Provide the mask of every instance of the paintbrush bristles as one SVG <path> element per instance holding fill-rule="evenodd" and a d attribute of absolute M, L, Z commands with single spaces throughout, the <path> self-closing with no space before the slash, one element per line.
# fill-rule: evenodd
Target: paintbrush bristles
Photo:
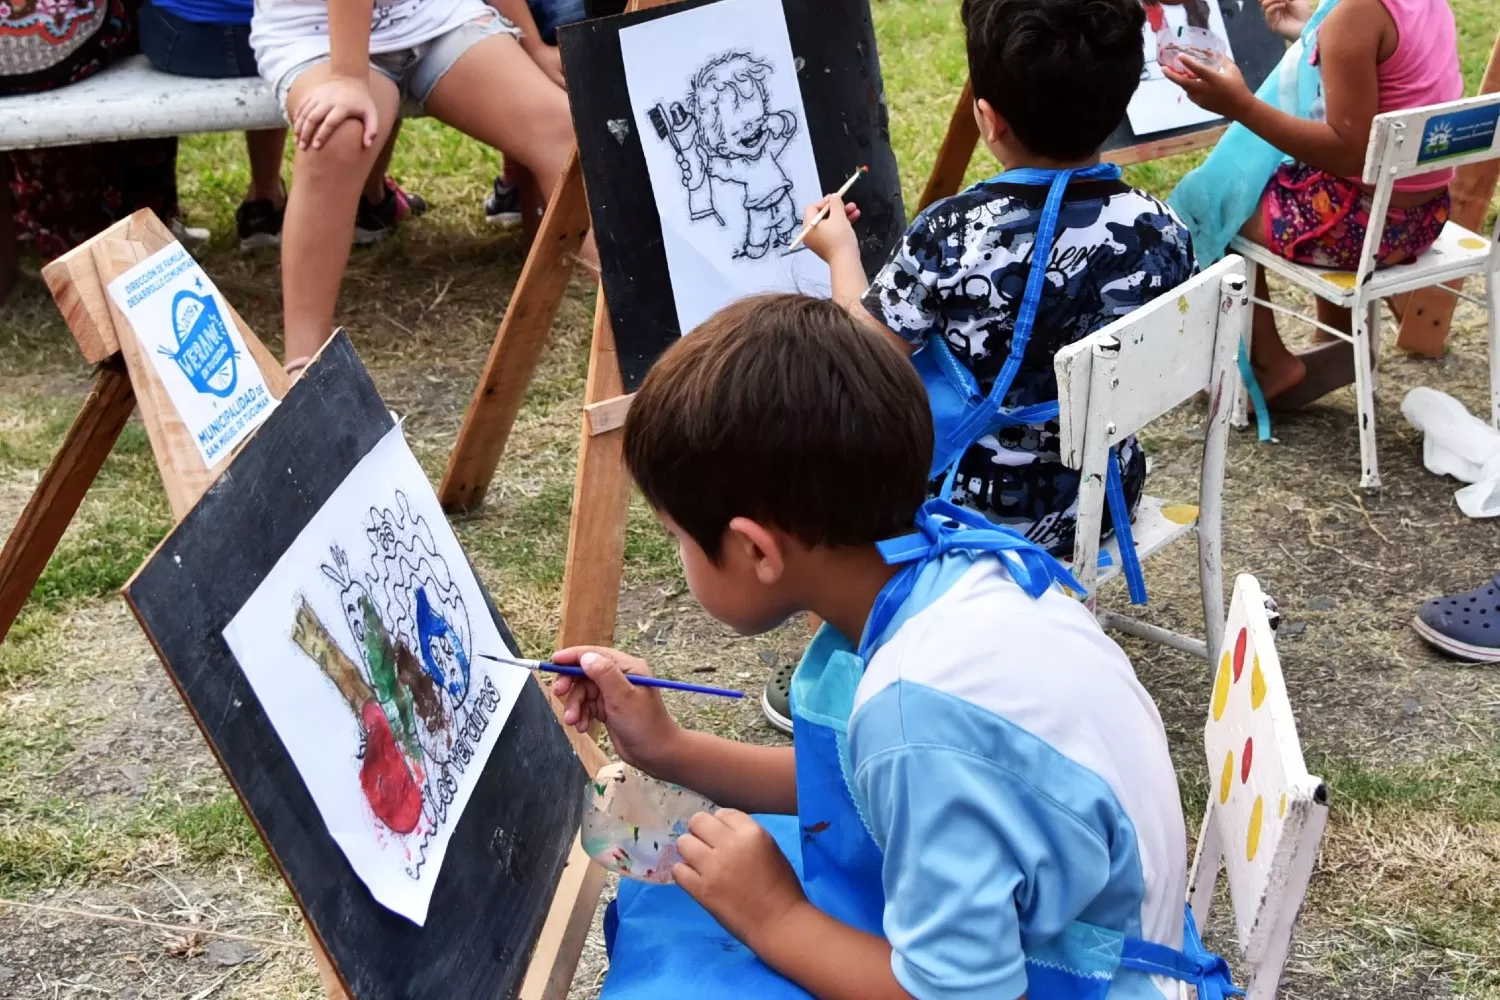
<path fill-rule="evenodd" d="M 816 226 L 828 218 L 831 212 L 831 206 L 825 205 L 812 222 L 805 226 L 783 253 L 783 255 L 789 254 L 797 250 Z M 868 167 L 862 165 L 854 172 L 836 192 L 835 197 L 842 199 L 859 177 L 868 172 Z"/>

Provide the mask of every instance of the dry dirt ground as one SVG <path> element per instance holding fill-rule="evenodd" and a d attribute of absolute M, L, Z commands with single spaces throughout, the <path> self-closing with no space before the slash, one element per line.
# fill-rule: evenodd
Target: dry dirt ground
<path fill-rule="evenodd" d="M 1446 662 L 1423 646 L 1407 625 L 1420 598 L 1475 585 L 1500 567 L 1500 525 L 1465 520 L 1451 498 L 1456 485 L 1422 469 L 1419 439 L 1398 413 L 1404 391 L 1422 383 L 1447 390 L 1481 413 L 1486 369 L 1482 323 L 1465 306 L 1446 358 L 1433 363 L 1385 352 L 1379 420 L 1386 491 L 1376 499 L 1360 495 L 1352 396 L 1343 391 L 1306 414 L 1277 421 L 1274 445 L 1234 435 L 1226 495 L 1226 565 L 1230 575 L 1250 571 L 1280 603 L 1285 622 L 1278 641 L 1311 768 L 1329 781 L 1334 812 L 1282 995 L 1301 998 L 1500 997 L 1500 673 Z M 114 590 L 170 526 L 143 433 L 133 428 L 87 502 L 35 600 L 0 653 L 0 897 L 25 906 L 0 906 L 0 998 L 283 998 L 318 995 L 299 920 L 194 726 Z M 355 258 L 342 318 L 430 473 L 438 476 L 521 260 L 517 242 L 465 222 L 472 205 L 441 206 L 397 241 Z M 590 290 L 575 283 L 486 507 L 457 525 L 496 601 L 529 651 L 547 652 L 556 622 L 591 306 Z M 700 613 L 681 583 L 669 546 L 636 503 L 616 643 L 649 657 L 663 673 L 758 692 L 770 665 L 799 655 L 806 629 L 797 621 L 766 637 L 736 638 Z M 0 530 L 8 530 L 79 401 L 88 379 L 49 300 L 34 282 L 0 312 Z M 1163 710 L 1191 817 L 1201 809 L 1207 780 L 1199 735 L 1209 695 L 1209 669 L 1192 658 L 1127 640 L 1124 645 Z M 204 260 L 224 292 L 268 341 L 280 338 L 275 257 L 215 249 Z M 1193 498 L 1204 410 L 1190 403 L 1149 428 L 1152 493 Z M 1182 543 L 1147 566 L 1151 620 L 1197 628 L 1195 557 Z M 695 725 L 743 739 L 774 740 L 753 699 L 734 706 L 682 696 L 673 703 Z M 604 966 L 596 933 L 575 980 L 574 997 L 594 997 Z"/>

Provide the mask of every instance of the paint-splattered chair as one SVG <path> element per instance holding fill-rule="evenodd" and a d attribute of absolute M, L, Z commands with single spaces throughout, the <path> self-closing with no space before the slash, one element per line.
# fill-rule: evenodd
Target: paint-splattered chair
<path fill-rule="evenodd" d="M 1075 549 L 1070 563 L 1102 625 L 1205 657 L 1218 646 L 1224 619 L 1221 555 L 1221 512 L 1231 399 L 1242 312 L 1249 310 L 1243 260 L 1231 255 L 1171 292 L 1058 352 L 1054 360 L 1059 392 L 1059 439 L 1062 462 L 1081 471 Z M 1205 390 L 1210 399 L 1197 506 L 1142 495 L 1130 532 L 1140 562 L 1188 532 L 1198 531 L 1200 585 L 1205 621 L 1203 640 L 1097 608 L 1097 587 L 1123 573 L 1117 536 L 1100 546 L 1108 464 L 1114 460 L 1112 448 L 1156 418 Z"/>
<path fill-rule="evenodd" d="M 1226 871 L 1237 944 L 1241 952 L 1237 980 L 1248 980 L 1247 1000 L 1270 1000 L 1275 994 L 1327 820 L 1327 793 L 1321 779 L 1308 774 L 1273 639 L 1273 608 L 1254 577 L 1242 574 L 1236 581 L 1214 683 L 1204 742 L 1212 785 L 1191 874 L 1189 901 L 1199 928 L 1206 928 L 1219 871 Z"/>
<path fill-rule="evenodd" d="M 1333 329 L 1302 313 L 1258 299 L 1256 304 L 1288 313 L 1353 346 L 1362 489 L 1375 492 L 1381 487 L 1376 446 L 1374 362 L 1378 355 L 1381 300 L 1427 287 L 1443 288 L 1484 308 L 1488 316 L 1490 375 L 1490 421 L 1500 429 L 1500 227 L 1491 241 L 1449 220 L 1435 244 L 1411 263 L 1377 270 L 1375 263 L 1394 183 L 1414 175 L 1500 157 L 1500 93 L 1468 98 L 1446 104 L 1378 115 L 1372 125 L 1363 177 L 1364 183 L 1374 187 L 1369 218 L 1379 221 L 1369 227 L 1356 274 L 1294 263 L 1240 237 L 1230 247 L 1248 260 L 1252 291 L 1258 267 L 1263 267 L 1323 299 L 1352 310 L 1352 335 Z M 1462 278 L 1483 275 L 1488 293 L 1484 301 L 1461 291 Z M 1244 388 L 1237 378 L 1235 425 L 1245 426 Z M 1245 315 L 1243 335 L 1248 346 L 1252 310 Z"/>

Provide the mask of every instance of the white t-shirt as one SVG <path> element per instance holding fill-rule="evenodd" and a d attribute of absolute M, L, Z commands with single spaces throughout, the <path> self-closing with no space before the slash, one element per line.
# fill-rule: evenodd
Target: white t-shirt
<path fill-rule="evenodd" d="M 250 42 L 256 57 L 259 74 L 276 89 L 285 74 L 311 60 L 328 57 L 330 49 L 327 0 L 255 0 L 255 12 L 252 20 Z M 395 52 L 416 47 L 492 10 L 481 0 L 374 0 L 369 51 L 371 55 Z"/>

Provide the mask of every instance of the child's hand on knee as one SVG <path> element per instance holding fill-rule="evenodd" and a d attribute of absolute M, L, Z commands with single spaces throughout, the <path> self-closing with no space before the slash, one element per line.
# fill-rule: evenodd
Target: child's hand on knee
<path fill-rule="evenodd" d="M 851 225 L 861 216 L 858 207 L 853 202 L 845 203 L 836 195 L 828 195 L 808 207 L 803 215 L 803 228 L 813 225 L 803 244 L 832 266 L 838 258 L 850 255 L 857 261 L 859 254 L 858 240 Z M 828 217 L 814 225 L 824 207 L 831 207 Z"/>
<path fill-rule="evenodd" d="M 563 722 L 585 733 L 595 720 L 606 725 L 617 753 L 627 763 L 649 773 L 653 770 L 653 762 L 662 755 L 679 732 L 679 728 L 668 712 L 658 690 L 631 684 L 624 675 L 650 676 L 651 672 L 646 661 L 608 648 L 581 646 L 562 650 L 552 655 L 553 662 L 562 665 L 579 665 L 588 678 L 559 677 L 553 684 L 553 691 L 564 704 Z"/>
<path fill-rule="evenodd" d="M 312 89 L 297 108 L 292 120 L 292 128 L 299 149 L 319 149 L 346 120 L 360 120 L 363 125 L 362 146 L 369 149 L 378 135 L 378 111 L 366 80 L 348 77 L 334 77 Z"/>

